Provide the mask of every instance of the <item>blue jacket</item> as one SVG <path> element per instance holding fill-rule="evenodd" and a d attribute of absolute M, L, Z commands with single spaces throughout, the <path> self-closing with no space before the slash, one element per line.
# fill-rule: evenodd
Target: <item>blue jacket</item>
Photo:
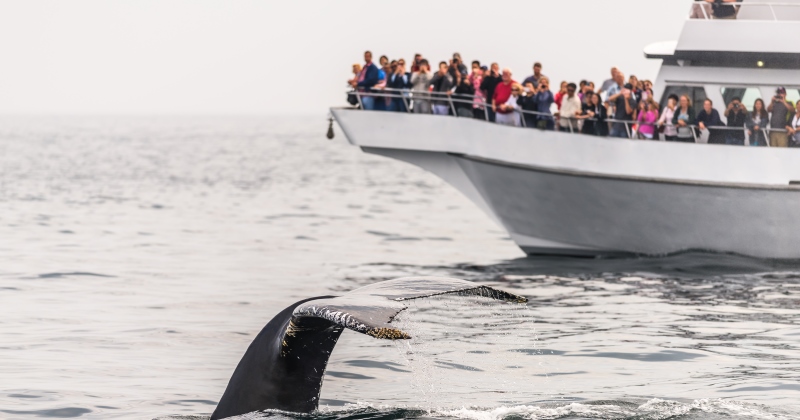
<path fill-rule="evenodd" d="M 363 71 L 366 71 L 365 76 L 363 81 L 359 81 L 357 85 L 360 89 L 361 88 L 366 91 L 370 91 L 373 86 L 379 82 L 379 72 L 377 67 L 374 63 L 370 63 Z"/>

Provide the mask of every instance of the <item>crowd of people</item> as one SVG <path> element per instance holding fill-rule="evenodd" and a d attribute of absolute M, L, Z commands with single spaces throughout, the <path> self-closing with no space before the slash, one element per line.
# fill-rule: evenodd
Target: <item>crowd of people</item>
<path fill-rule="evenodd" d="M 667 141 L 697 142 L 698 130 L 708 131 L 708 144 L 744 145 L 748 139 L 751 146 L 800 147 L 800 109 L 786 99 L 786 90 L 780 87 L 767 106 L 761 98 L 754 101 L 749 112 L 740 98 L 733 98 L 724 111 L 725 123 L 710 99 L 706 99 L 697 113 L 688 95 L 670 95 L 662 110 L 653 93 L 653 82 L 632 75 L 628 78 L 617 68 L 611 68 L 611 77 L 598 87 L 592 81 L 582 80 L 579 84 L 562 81 L 554 94 L 550 79 L 542 73 L 543 67 L 539 62 L 533 64 L 533 73 L 518 84 L 510 69 L 501 69 L 497 62 L 485 67 L 480 61 L 472 61 L 469 70 L 458 52 L 448 61 L 439 62 L 437 71 L 433 72 L 430 62 L 420 54 L 416 54 L 408 72 L 404 59 L 390 60 L 383 55 L 375 65 L 370 51 L 364 53 L 365 64 L 353 64 L 353 78 L 348 82 L 352 89 L 347 101 L 366 110 L 375 110 L 446 115 L 482 119 L 500 124 L 601 136 L 658 140 L 662 137 Z"/>

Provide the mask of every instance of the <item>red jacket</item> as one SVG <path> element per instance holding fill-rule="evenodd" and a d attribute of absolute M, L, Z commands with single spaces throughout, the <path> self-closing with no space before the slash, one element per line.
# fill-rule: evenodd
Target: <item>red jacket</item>
<path fill-rule="evenodd" d="M 512 93 L 512 87 L 516 82 L 512 80 L 507 84 L 500 82 L 496 87 L 494 92 L 493 99 L 496 105 L 506 104 Z M 498 109 L 497 112 L 505 114 L 510 112 L 508 111 L 502 111 Z"/>

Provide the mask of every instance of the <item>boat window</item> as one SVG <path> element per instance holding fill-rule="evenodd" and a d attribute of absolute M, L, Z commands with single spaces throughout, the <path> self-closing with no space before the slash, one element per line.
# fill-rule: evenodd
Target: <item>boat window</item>
<path fill-rule="evenodd" d="M 674 94 L 678 96 L 687 95 L 691 100 L 693 106 L 696 110 L 702 107 L 703 102 L 707 99 L 707 96 L 704 88 L 696 86 L 667 86 L 661 99 L 660 104 L 661 109 L 665 108 L 669 96 Z"/>
<path fill-rule="evenodd" d="M 724 87 L 720 89 L 726 108 L 733 99 L 738 97 L 747 109 L 751 110 L 756 99 L 762 98 L 760 89 L 753 87 L 743 88 L 745 87 Z"/>

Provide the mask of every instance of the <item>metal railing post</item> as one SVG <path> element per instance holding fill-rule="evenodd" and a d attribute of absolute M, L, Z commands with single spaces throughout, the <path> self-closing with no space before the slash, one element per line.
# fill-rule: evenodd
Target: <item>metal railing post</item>
<path fill-rule="evenodd" d="M 451 111 L 452 111 L 454 116 L 457 117 L 458 117 L 458 115 L 455 108 L 452 99 L 452 95 L 450 94 L 448 94 L 446 95 L 450 106 Z"/>
<path fill-rule="evenodd" d="M 696 131 L 695 127 L 690 127 L 691 130 L 693 135 L 694 141 L 696 143 L 698 143 L 697 131 Z"/>
<path fill-rule="evenodd" d="M 355 91 L 360 109 L 364 111 L 364 107 L 362 101 L 360 92 L 359 92 L 357 88 Z"/>
<path fill-rule="evenodd" d="M 765 139 L 766 147 L 772 147 L 771 144 L 771 135 L 770 130 L 771 132 L 771 126 L 770 128 L 768 124 L 765 128 L 762 128 L 763 131 L 765 131 Z M 769 121 L 766 123 L 769 124 Z"/>
<path fill-rule="evenodd" d="M 405 110 L 408 114 L 410 111 L 410 102 L 403 92 L 400 92 L 401 97 L 405 107 Z"/>
<path fill-rule="evenodd" d="M 524 112 L 517 110 L 515 110 L 515 114 L 516 112 L 519 116 L 521 120 L 521 126 L 525 128 L 527 128 L 527 124 L 525 120 L 525 116 Z"/>
<path fill-rule="evenodd" d="M 776 21 L 778 21 L 778 19 L 773 6 L 772 4 L 769 4 L 769 7 L 773 16 L 773 19 Z"/>
<path fill-rule="evenodd" d="M 626 129 L 627 137 L 630 139 L 632 139 L 632 134 L 631 129 L 628 122 L 624 122 L 625 127 Z"/>

